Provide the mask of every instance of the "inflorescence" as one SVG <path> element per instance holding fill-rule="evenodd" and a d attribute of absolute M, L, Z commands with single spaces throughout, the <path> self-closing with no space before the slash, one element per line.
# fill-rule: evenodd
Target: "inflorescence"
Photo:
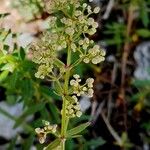
<path fill-rule="evenodd" d="M 94 10 L 92 10 L 91 6 L 87 5 L 86 3 L 80 4 L 78 0 L 60 0 L 56 0 L 52 1 L 49 1 L 47 5 L 50 7 L 47 7 L 51 10 L 50 13 L 55 13 L 53 12 L 59 11 L 63 13 L 65 15 L 61 16 L 61 15 L 56 17 L 54 16 L 50 18 L 50 28 L 51 32 L 47 32 L 38 42 L 32 45 L 31 49 L 33 53 L 33 61 L 38 64 L 39 64 L 39 68 L 37 73 L 35 74 L 37 78 L 39 78 L 43 79 L 49 75 L 52 71 L 54 67 L 54 63 L 56 59 L 58 56 L 58 52 L 62 50 L 67 50 L 65 49 L 69 47 L 72 51 L 77 53 L 84 63 L 90 63 L 97 64 L 103 61 L 104 61 L 105 52 L 99 45 L 95 45 L 93 40 L 91 40 L 85 35 L 93 35 L 98 27 L 98 23 L 91 17 L 88 17 L 92 14 L 97 13 L 100 11 L 99 7 L 94 8 Z M 81 35 L 85 36 L 82 40 Z M 73 9 L 72 11 L 70 10 Z"/>
<path fill-rule="evenodd" d="M 31 50 L 33 55 L 33 60 L 38 66 L 38 70 L 35 74 L 36 77 L 42 79 L 47 78 L 52 78 L 54 74 L 55 69 L 59 70 L 62 78 L 61 81 L 66 77 L 64 77 L 66 66 L 59 58 L 60 51 L 65 52 L 69 49 L 72 54 L 76 53 L 78 57 L 76 62 L 82 62 L 87 63 L 98 64 L 104 60 L 105 54 L 105 50 L 100 47 L 99 45 L 95 45 L 93 40 L 89 40 L 88 36 L 95 34 L 97 29 L 99 25 L 90 15 L 99 13 L 100 9 L 99 7 L 92 9 L 92 7 L 85 3 L 83 3 L 78 0 L 46 0 L 47 11 L 52 15 L 49 20 L 50 24 L 49 32 L 47 31 L 39 41 L 31 46 Z M 92 97 L 94 92 L 93 89 L 94 78 L 88 78 L 83 85 L 80 77 L 78 74 L 75 74 L 71 80 L 70 79 L 69 90 L 65 96 L 66 102 L 65 113 L 68 118 L 80 117 L 82 114 L 78 99 L 79 96 L 85 96 Z M 36 128 L 35 131 L 39 135 L 39 139 L 40 143 L 44 143 L 46 139 L 46 135 L 49 133 L 55 134 L 57 129 L 57 125 L 50 125 L 50 123 L 45 121 L 44 128 Z M 71 60 L 70 65 L 74 64 Z M 60 66 L 55 62 L 59 62 Z M 63 109 L 61 113 L 63 116 Z"/>
<path fill-rule="evenodd" d="M 55 134 L 57 130 L 57 125 L 55 124 L 56 125 L 52 125 L 47 121 L 43 120 L 44 127 L 42 128 L 36 128 L 35 131 L 37 134 L 39 138 L 39 141 L 42 145 L 45 141 L 48 133 L 49 134 L 50 133 Z"/>

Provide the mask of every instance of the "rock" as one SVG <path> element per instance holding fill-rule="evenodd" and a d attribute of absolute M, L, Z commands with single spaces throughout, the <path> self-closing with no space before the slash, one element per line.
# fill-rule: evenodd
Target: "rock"
<path fill-rule="evenodd" d="M 150 41 L 148 42 L 144 42 L 138 45 L 134 53 L 134 57 L 137 63 L 137 66 L 134 73 L 135 78 L 142 80 L 149 80 L 150 78 L 150 71 L 149 73 L 150 69 Z"/>
<path fill-rule="evenodd" d="M 17 133 L 22 131 L 23 129 L 20 127 L 19 127 L 15 129 L 13 127 L 15 123 L 16 122 L 12 120 L 6 116 L 1 113 L 0 114 L 0 136 L 8 140 L 12 139 L 13 137 L 17 135 Z M 11 106 L 9 105 L 5 102 L 0 102 L 0 108 L 4 110 L 10 114 L 15 117 L 19 117 L 22 113 L 23 109 L 23 104 L 21 103 L 19 103 L 15 105 Z"/>
<path fill-rule="evenodd" d="M 81 111 L 84 112 L 88 109 L 89 109 L 89 108 L 91 105 L 90 99 L 89 98 L 85 96 L 86 97 L 82 97 L 80 100 Z"/>

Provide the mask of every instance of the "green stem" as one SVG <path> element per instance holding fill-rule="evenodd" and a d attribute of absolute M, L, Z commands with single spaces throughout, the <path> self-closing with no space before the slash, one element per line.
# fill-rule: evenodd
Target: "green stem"
<path fill-rule="evenodd" d="M 65 150 L 65 140 L 62 140 L 61 145 L 61 149 L 64 150 Z"/>
<path fill-rule="evenodd" d="M 83 57 L 81 58 L 76 61 L 76 62 L 71 65 L 71 69 L 72 69 L 83 61 Z"/>
<path fill-rule="evenodd" d="M 66 132 L 65 134 L 66 130 L 65 132 L 66 126 L 66 101 L 65 97 L 63 97 L 63 101 L 62 112 L 62 117 L 61 130 L 61 134 L 62 138 L 65 138 L 65 136 Z"/>
<path fill-rule="evenodd" d="M 69 119 L 66 115 L 66 99 L 64 95 L 62 98 L 63 99 L 62 110 L 62 116 L 61 131 L 61 136 L 63 140 L 62 139 L 61 145 L 61 149 L 64 150 L 65 150 L 65 139 L 67 128 L 68 127 Z M 70 71 L 71 57 L 71 51 L 70 47 L 68 47 L 67 60 L 67 70 L 65 76 L 64 90 L 64 94 L 67 95 L 68 95 L 68 88 L 70 75 Z"/>

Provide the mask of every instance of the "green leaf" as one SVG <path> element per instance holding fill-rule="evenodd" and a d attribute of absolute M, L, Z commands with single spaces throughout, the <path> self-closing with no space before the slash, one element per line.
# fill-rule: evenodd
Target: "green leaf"
<path fill-rule="evenodd" d="M 140 17 L 144 26 L 147 27 L 148 27 L 149 21 L 149 16 L 148 7 L 146 3 L 146 2 L 143 1 L 140 8 Z"/>
<path fill-rule="evenodd" d="M 55 140 L 47 146 L 44 150 L 53 150 L 53 149 L 58 147 L 60 144 L 61 140 L 59 139 L 57 139 Z"/>
<path fill-rule="evenodd" d="M 34 139 L 34 135 L 31 134 L 24 142 L 23 145 L 23 149 L 26 150 L 30 150 L 32 145 L 33 145 Z"/>
<path fill-rule="evenodd" d="M 55 91 L 58 95 L 62 95 L 63 90 L 62 89 L 58 83 L 56 82 L 54 82 L 54 87 Z"/>
<path fill-rule="evenodd" d="M 92 149 L 96 149 L 97 147 L 102 145 L 106 143 L 106 141 L 100 137 L 99 137 L 95 139 L 93 139 L 91 140 L 86 143 L 85 146 L 92 147 Z"/>
<path fill-rule="evenodd" d="M 43 104 L 39 104 L 41 103 L 28 107 L 30 108 L 26 109 L 28 110 L 24 112 L 23 116 L 25 116 L 33 114 L 41 110 L 45 107 L 45 106 L 44 102 Z"/>
<path fill-rule="evenodd" d="M 26 56 L 24 48 L 20 47 L 20 53 L 19 53 L 21 60 L 24 60 L 25 58 L 25 54 Z"/>
<path fill-rule="evenodd" d="M 51 97 L 55 99 L 60 99 L 60 97 L 59 96 L 55 94 L 53 89 L 46 86 L 41 86 L 40 88 L 40 92 L 46 97 Z"/>
<path fill-rule="evenodd" d="M 26 104 L 29 103 L 30 103 L 31 100 L 34 92 L 33 85 L 33 84 L 32 80 L 28 79 L 24 80 L 20 83 L 23 84 L 18 86 L 21 86 L 22 92 L 22 96 Z"/>
<path fill-rule="evenodd" d="M 78 138 L 83 136 L 81 135 L 75 135 L 73 136 L 69 137 L 71 138 Z"/>
<path fill-rule="evenodd" d="M 55 121 L 53 122 L 59 124 L 61 122 L 60 119 L 59 114 L 60 114 L 58 109 L 55 104 L 51 103 L 49 103 L 48 108 L 49 106 L 51 116 L 53 121 Z"/>
<path fill-rule="evenodd" d="M 83 124 L 82 124 L 70 130 L 68 130 L 66 136 L 68 137 L 72 137 L 72 136 L 76 135 L 81 132 L 85 129 L 90 125 L 90 122 L 88 122 Z"/>
<path fill-rule="evenodd" d="M 75 146 L 75 141 L 72 139 L 67 139 L 66 141 L 66 145 L 65 146 L 66 150 L 74 150 Z"/>
<path fill-rule="evenodd" d="M 60 68 L 65 66 L 65 64 L 61 61 L 59 59 L 55 59 L 54 64 L 58 67 Z"/>
<path fill-rule="evenodd" d="M 146 29 L 139 29 L 135 32 L 141 37 L 146 38 L 150 37 L 150 30 Z"/>
<path fill-rule="evenodd" d="M 2 70 L 6 70 L 10 72 L 13 72 L 15 68 L 15 64 L 13 63 L 8 63 L 4 65 L 1 69 Z"/>
<path fill-rule="evenodd" d="M 7 70 L 3 71 L 0 75 L 0 83 L 6 79 L 9 73 L 9 72 L 10 71 Z"/>
<path fill-rule="evenodd" d="M 13 95 L 13 94 L 6 93 L 7 95 L 6 94 L 6 99 L 8 104 L 11 105 L 15 104 L 18 98 L 17 95 Z"/>
<path fill-rule="evenodd" d="M 11 150 L 15 149 L 17 138 L 16 136 L 14 139 L 12 139 L 7 149 L 7 150 Z"/>
<path fill-rule="evenodd" d="M 19 78 L 19 75 L 17 71 L 13 72 L 13 74 L 11 76 L 10 75 L 7 83 L 8 84 L 8 88 L 12 88 L 10 89 L 13 90 L 16 88 L 17 82 Z"/>
<path fill-rule="evenodd" d="M 150 86 L 150 80 L 134 80 L 133 84 L 137 87 L 143 87 Z"/>
<path fill-rule="evenodd" d="M 74 10 L 75 9 L 73 4 L 71 4 L 68 10 L 69 15 L 72 16 L 73 16 Z"/>
<path fill-rule="evenodd" d="M 149 131 L 150 131 L 150 121 L 149 121 L 142 123 L 141 127 Z"/>

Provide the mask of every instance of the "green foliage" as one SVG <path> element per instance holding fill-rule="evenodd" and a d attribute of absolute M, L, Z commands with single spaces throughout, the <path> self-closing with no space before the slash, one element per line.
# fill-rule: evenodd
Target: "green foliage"
<path fill-rule="evenodd" d="M 125 41 L 126 37 L 125 36 L 126 26 L 122 23 L 114 23 L 106 25 L 106 31 L 104 31 L 104 34 L 108 35 L 112 38 L 110 39 L 106 39 L 106 42 L 110 45 L 116 45 L 118 50 L 120 49 L 122 45 Z"/>
<path fill-rule="evenodd" d="M 136 31 L 137 35 L 143 38 L 149 38 L 150 36 L 150 30 L 146 29 L 137 29 Z"/>
<path fill-rule="evenodd" d="M 51 88 L 44 85 L 43 84 L 40 80 L 35 78 L 34 75 L 36 67 L 36 65 L 28 59 L 27 58 L 27 53 L 26 49 L 17 46 L 17 50 L 13 44 L 11 47 L 15 48 L 10 50 L 10 46 L 9 45 L 8 46 L 6 41 L 8 36 L 13 38 L 13 33 L 9 30 L 7 31 L 3 29 L 1 29 L 0 36 L 1 43 L 0 60 L 0 86 L 4 88 L 5 90 L 7 104 L 8 102 L 11 106 L 12 105 L 16 103 L 21 102 L 24 104 L 23 111 L 22 115 L 17 118 L 13 116 L 4 110 L 0 108 L 0 113 L 15 121 L 14 129 L 15 128 L 19 126 L 22 126 L 25 132 L 29 134 L 29 138 L 25 139 L 23 143 L 22 144 L 22 148 L 25 149 L 30 149 L 32 145 L 35 138 L 34 128 L 38 125 L 42 126 L 41 125 L 41 121 L 42 119 L 54 121 L 58 123 L 60 123 L 59 116 L 60 113 L 55 104 L 53 100 L 54 99 L 59 99 L 59 98 L 52 90 L 52 86 Z M 40 116 L 34 119 L 34 121 L 30 122 L 25 121 L 25 117 L 26 118 L 35 114 L 38 113 L 43 117 L 41 119 Z M 16 138 L 14 138 L 10 144 L 8 149 L 14 149 L 16 142 Z M 46 109 L 43 109 L 46 105 L 50 106 Z M 51 117 L 49 114 L 52 112 L 52 113 Z"/>
<path fill-rule="evenodd" d="M 0 29 L 0 86 L 5 88 L 6 102 L 11 105 L 22 102 L 24 106 L 22 115 L 18 117 L 13 116 L 2 109 L 0 109 L 0 113 L 15 121 L 14 128 L 21 126 L 23 127 L 25 133 L 29 136 L 21 141 L 22 149 L 30 149 L 35 140 L 35 134 L 34 129 L 37 127 L 42 127 L 42 120 L 48 120 L 53 124 L 61 124 L 60 116 L 64 112 L 60 112 L 60 108 L 61 98 L 66 91 L 69 92 L 69 98 L 64 97 L 69 103 L 74 104 L 74 100 L 72 97 L 73 90 L 69 87 L 69 91 L 63 84 L 64 80 L 66 80 L 67 76 L 65 76 L 68 67 L 64 62 L 56 58 L 61 58 L 61 54 L 67 55 L 67 49 L 66 45 L 71 45 L 71 63 L 70 61 L 71 67 L 70 76 L 75 73 L 83 77 L 87 68 L 87 62 L 97 62 L 97 59 L 92 61 L 93 57 L 90 53 L 86 53 L 85 49 L 88 45 L 92 49 L 94 45 L 92 40 L 87 42 L 82 38 L 97 31 L 93 27 L 98 25 L 96 24 L 90 28 L 94 23 L 90 25 L 89 30 L 83 34 L 83 29 L 86 28 L 74 14 L 76 7 L 68 1 L 69 5 L 64 3 L 61 7 L 55 7 L 58 9 L 50 9 L 50 6 L 53 6 L 53 3 L 47 3 L 45 10 L 43 1 L 39 0 L 13 0 L 13 7 L 18 9 L 28 21 L 33 19 L 40 18 L 47 9 L 49 13 L 55 14 L 58 19 L 56 21 L 50 18 L 50 24 L 52 27 L 43 34 L 42 39 L 39 39 L 38 43 L 32 47 L 35 51 L 39 50 L 38 56 L 43 53 L 41 52 L 53 45 L 55 50 L 57 45 L 58 50 L 63 50 L 52 54 L 53 50 L 48 54 L 50 58 L 52 55 L 54 59 L 51 59 L 52 69 L 56 74 L 51 74 L 52 76 L 47 76 L 48 67 L 42 66 L 39 70 L 40 73 L 44 74 L 45 81 L 35 78 L 36 71 L 39 66 L 40 58 L 34 63 L 27 58 L 27 48 L 18 47 L 16 43 L 10 46 L 6 42 L 8 37 L 15 39 L 15 35 L 9 30 Z M 148 9 L 150 5 L 149 0 L 132 0 L 134 1 L 124 0 L 120 6 L 124 11 L 128 10 L 131 6 L 134 7 L 138 15 L 135 19 L 135 24 L 140 21 L 141 26 L 137 28 L 134 27 L 130 37 L 126 36 L 127 27 L 126 22 L 123 17 L 122 23 L 118 23 L 118 20 L 108 22 L 104 31 L 105 39 L 108 45 L 115 46 L 118 51 L 116 55 L 121 54 L 124 43 L 129 42 L 133 42 L 133 36 L 141 38 L 150 38 L 150 31 L 147 27 L 150 25 L 149 16 L 150 14 Z M 89 120 L 90 116 L 83 115 L 82 117 L 73 119 L 70 121 L 69 126 L 70 130 L 68 130 L 64 127 L 66 131 L 66 149 L 69 150 L 77 149 L 82 150 L 88 150 L 95 149 L 107 142 L 100 137 L 87 141 L 86 134 L 81 137 L 80 135 L 85 128 L 89 126 L 89 123 L 85 123 L 78 126 L 76 125 Z M 144 111 L 143 110 L 149 114 L 150 106 L 149 100 L 150 94 L 150 80 L 134 80 L 132 86 L 138 90 L 137 94 L 132 95 L 129 102 L 133 102 L 135 107 L 132 110 Z M 58 148 L 65 138 L 60 135 L 52 142 L 47 145 L 34 144 L 39 150 L 46 146 L 46 149 L 51 149 Z M 127 134 L 123 132 L 121 138 L 123 143 L 123 147 L 129 148 L 134 145 L 130 142 Z M 149 132 L 150 126 L 150 121 L 141 122 L 141 127 L 147 132 Z M 15 149 L 15 145 L 17 140 L 16 136 L 10 143 L 8 149 Z M 77 22 L 72 24 L 78 28 L 72 28 L 67 21 L 72 18 L 73 16 Z M 58 33 L 58 38 L 54 39 L 54 43 L 50 43 L 53 37 L 54 33 Z M 33 116 L 33 121 L 27 121 L 24 119 L 29 117 Z M 9 14 L 0 14 L 0 18 L 3 18 Z M 67 124 L 67 118 L 62 122 Z M 63 20 L 63 17 L 70 18 L 67 20 Z M 92 65 L 89 65 L 90 69 L 94 69 Z M 51 85 L 50 81 L 54 81 L 55 83 Z M 54 138 L 49 136 L 51 142 Z M 60 132 L 60 126 L 58 126 L 58 131 Z M 36 77 L 41 77 L 39 73 Z M 103 58 L 104 54 L 100 53 L 102 57 Z M 56 82 L 60 79 L 60 83 Z M 143 135 L 148 139 L 147 135 Z M 67 44 L 68 41 L 72 43 Z M 56 2 L 61 3 L 59 0 Z M 86 43 L 91 42 L 89 45 Z M 47 65 L 47 61 L 44 65 Z M 70 110 L 67 107 L 66 110 Z M 64 114 L 67 114 L 65 110 Z M 76 137 L 76 140 L 72 139 Z"/>
<path fill-rule="evenodd" d="M 61 140 L 59 139 L 54 140 L 51 144 L 49 144 L 46 148 L 46 150 L 54 149 L 59 147 Z"/>
<path fill-rule="evenodd" d="M 78 126 L 67 131 L 67 132 L 66 136 L 70 138 L 75 137 L 73 136 L 77 136 L 77 134 L 81 132 L 89 126 L 91 124 L 88 122 L 83 124 L 82 124 Z"/>

